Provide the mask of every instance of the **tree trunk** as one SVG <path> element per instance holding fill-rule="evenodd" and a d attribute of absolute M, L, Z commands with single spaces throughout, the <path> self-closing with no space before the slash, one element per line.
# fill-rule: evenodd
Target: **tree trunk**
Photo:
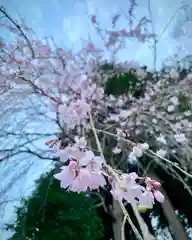
<path fill-rule="evenodd" d="M 169 198 L 164 190 L 165 189 L 161 189 L 161 191 L 164 195 L 165 196 L 165 200 L 163 204 L 162 205 L 163 210 L 165 217 L 166 217 L 169 224 L 169 227 L 171 231 L 171 235 L 173 236 L 174 240 L 188 240 L 189 238 L 183 226 L 178 217 L 175 213 L 174 209 L 169 199 Z"/>
<path fill-rule="evenodd" d="M 140 215 L 140 214 L 137 208 L 135 207 L 137 206 L 132 205 L 133 210 L 138 222 L 142 232 L 143 238 L 145 240 L 155 240 L 154 236 L 151 234 L 148 228 L 148 227 L 141 216 Z"/>
<path fill-rule="evenodd" d="M 189 238 L 183 226 L 178 217 L 175 213 L 173 206 L 168 196 L 163 188 L 161 188 L 161 192 L 164 194 L 165 198 L 164 204 L 163 202 L 162 205 L 163 212 L 168 222 L 171 233 L 172 236 L 174 240 L 188 240 Z M 153 172 L 151 172 L 150 171 L 149 176 L 161 182 L 160 178 Z"/>
<path fill-rule="evenodd" d="M 114 240 L 120 240 L 124 238 L 121 238 L 121 230 L 123 218 L 123 214 L 122 210 L 118 201 L 114 200 L 113 201 L 113 205 L 112 212 L 115 219 L 114 223 L 113 224 L 113 230 Z"/>
<path fill-rule="evenodd" d="M 119 202 L 114 200 L 113 203 L 113 205 L 112 212 L 115 219 L 115 221 L 113 224 L 113 230 L 114 240 L 125 240 L 124 235 L 122 237 L 122 233 L 121 231 L 123 219 L 124 216 L 121 208 Z M 139 225 L 142 232 L 143 238 L 145 240 L 153 240 L 155 239 L 149 231 L 147 226 L 142 218 L 139 213 L 136 207 L 136 206 L 131 205 L 133 210 L 133 212 Z"/>

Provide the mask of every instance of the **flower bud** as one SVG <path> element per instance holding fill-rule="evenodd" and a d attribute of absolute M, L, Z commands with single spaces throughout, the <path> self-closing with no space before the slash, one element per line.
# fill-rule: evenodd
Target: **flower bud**
<path fill-rule="evenodd" d="M 157 190 L 153 192 L 155 198 L 158 202 L 163 203 L 164 201 L 164 195 L 159 191 Z"/>

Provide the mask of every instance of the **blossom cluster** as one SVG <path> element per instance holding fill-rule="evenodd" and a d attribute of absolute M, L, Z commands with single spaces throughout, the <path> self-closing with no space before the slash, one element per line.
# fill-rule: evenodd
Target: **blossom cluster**
<path fill-rule="evenodd" d="M 95 156 L 94 152 L 87 149 L 87 143 L 85 139 L 76 137 L 76 143 L 65 148 L 59 151 L 60 157 L 60 161 L 64 162 L 68 161 L 68 166 L 61 166 L 61 172 L 53 176 L 58 179 L 59 179 L 61 183 L 61 187 L 71 191 L 78 192 L 85 192 L 85 191 L 98 189 L 99 187 L 103 187 L 107 184 L 102 170 L 103 159 L 99 156 Z"/>
<path fill-rule="evenodd" d="M 122 174 L 118 183 L 114 181 L 114 183 L 112 180 L 112 185 L 113 187 L 111 191 L 112 195 L 113 195 L 114 199 L 121 201 L 124 199 L 125 200 L 130 203 L 132 203 L 138 205 L 138 207 L 153 208 L 153 203 L 154 205 L 155 200 L 161 203 L 164 201 L 164 197 L 162 193 L 159 191 L 161 184 L 157 181 L 147 177 L 144 181 L 144 182 L 146 186 L 145 187 L 137 183 L 136 180 L 139 179 L 138 175 L 135 173 L 132 173 L 128 174 Z"/>
<path fill-rule="evenodd" d="M 70 144 L 63 149 L 60 149 L 58 153 L 59 153 L 60 161 L 67 165 L 61 167 L 61 171 L 53 176 L 60 181 L 60 186 L 68 191 L 81 192 L 96 190 L 100 188 L 104 188 L 107 184 L 106 180 L 108 177 L 108 181 L 112 188 L 111 193 L 116 200 L 121 201 L 126 200 L 127 202 L 135 204 L 139 207 L 152 208 L 156 200 L 161 203 L 164 201 L 164 197 L 160 191 L 159 192 L 161 184 L 157 181 L 147 177 L 142 179 L 143 184 L 138 183 L 137 180 L 141 179 L 136 173 L 122 173 L 118 174 L 108 169 L 104 159 L 99 156 L 95 156 L 94 152 L 88 149 L 86 138 L 75 136 L 75 143 Z M 140 147 L 147 148 L 146 144 L 141 144 Z M 140 150 L 139 147 L 135 147 L 133 151 L 137 148 Z"/>

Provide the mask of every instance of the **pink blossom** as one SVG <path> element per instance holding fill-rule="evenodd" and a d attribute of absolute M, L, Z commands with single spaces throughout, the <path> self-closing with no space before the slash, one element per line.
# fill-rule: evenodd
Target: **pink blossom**
<path fill-rule="evenodd" d="M 75 146 L 76 146 L 80 148 L 81 149 L 85 149 L 87 146 L 87 142 L 84 137 L 80 137 L 76 136 L 75 139 L 75 143 L 76 141 Z"/>
<path fill-rule="evenodd" d="M 58 111 L 60 116 L 60 119 L 64 121 L 68 126 L 68 127 L 73 129 L 76 126 L 80 124 L 85 124 L 85 122 L 88 117 L 88 113 L 90 110 L 90 106 L 87 102 L 83 100 L 77 99 L 78 100 L 73 100 L 69 105 L 63 104 L 58 107 Z"/>
<path fill-rule="evenodd" d="M 164 196 L 160 191 L 156 190 L 153 192 L 155 198 L 158 202 L 163 203 L 165 198 L 164 197 Z"/>
<path fill-rule="evenodd" d="M 91 172 L 86 168 L 80 168 L 78 172 L 76 177 L 75 177 L 73 181 L 69 187 L 69 190 L 75 192 L 83 192 L 87 191 L 90 185 L 91 179 Z"/>
<path fill-rule="evenodd" d="M 92 43 L 88 43 L 88 44 L 86 49 L 88 53 L 90 52 L 94 52 L 95 48 L 93 44 Z"/>
<path fill-rule="evenodd" d="M 104 89 L 102 88 L 96 87 L 96 88 L 93 92 L 92 99 L 99 103 L 100 102 L 101 102 L 104 96 Z"/>
<path fill-rule="evenodd" d="M 101 170 L 103 162 L 103 158 L 99 156 L 94 156 L 91 161 L 90 161 L 88 166 L 91 170 L 92 171 L 96 172 L 97 171 Z"/>
<path fill-rule="evenodd" d="M 60 180 L 61 187 L 63 188 L 67 188 L 72 184 L 74 179 L 76 175 L 75 171 L 76 163 L 77 162 L 71 161 L 69 165 L 67 166 L 61 167 L 62 171 L 59 173 L 54 175 L 55 178 L 59 180 Z"/>
<path fill-rule="evenodd" d="M 131 173 L 129 174 L 123 174 L 122 177 L 121 181 L 119 182 L 118 183 L 113 181 L 112 186 L 113 187 L 111 191 L 112 194 L 115 199 L 121 201 L 124 199 L 129 202 L 132 203 L 134 203 L 140 206 L 143 206 L 150 209 L 151 208 L 153 207 L 154 201 L 156 194 L 159 201 L 163 201 L 163 197 L 158 193 L 156 192 L 154 197 L 154 195 L 153 192 L 148 189 L 146 189 L 140 185 L 136 183 L 136 180 L 138 177 L 136 173 Z"/>
<path fill-rule="evenodd" d="M 131 162 L 136 162 L 138 158 L 140 158 L 143 154 L 144 151 L 148 150 L 149 146 L 147 143 L 142 143 L 144 144 L 139 144 L 135 146 L 134 146 L 132 151 L 129 155 L 128 161 L 129 160 Z"/>
<path fill-rule="evenodd" d="M 154 200 L 154 196 L 152 192 L 151 191 L 147 191 L 147 190 L 143 192 L 139 197 L 139 205 L 142 206 L 143 206 L 150 209 L 153 208 Z"/>
<path fill-rule="evenodd" d="M 60 158 L 60 160 L 61 162 L 65 162 L 69 159 L 74 159 L 72 160 L 80 159 L 84 154 L 84 152 L 80 151 L 81 150 L 74 146 L 70 146 L 70 145 L 66 147 L 67 148 L 61 149 L 59 150 L 58 154 Z"/>
<path fill-rule="evenodd" d="M 94 153 L 91 151 L 85 151 L 83 155 L 80 159 L 79 161 L 81 165 L 89 165 L 87 164 L 91 163 L 91 161 L 92 161 L 94 157 Z"/>
<path fill-rule="evenodd" d="M 137 180 L 138 176 L 136 173 L 131 173 L 129 174 L 123 174 L 123 181 L 128 190 L 128 195 L 130 195 L 130 194 L 134 196 L 134 198 L 137 197 L 139 197 L 142 192 L 144 189 L 145 188 L 140 185 L 136 183 L 136 178 Z"/>
<path fill-rule="evenodd" d="M 105 176 L 103 176 L 101 171 L 95 171 L 91 173 L 91 179 L 89 185 L 90 190 L 98 189 L 100 187 L 104 187 L 106 185 L 106 181 L 104 177 Z"/>
<path fill-rule="evenodd" d="M 61 172 L 55 175 L 55 179 L 56 178 L 61 181 L 61 187 L 66 188 L 70 191 L 78 192 L 96 189 L 100 187 L 104 187 L 106 181 L 103 175 L 102 167 L 103 159 L 99 156 L 95 156 L 93 152 L 89 150 L 83 149 L 87 144 L 85 138 L 76 138 L 76 142 L 73 146 L 68 146 L 60 152 L 61 161 L 66 161 L 68 158 L 70 161 L 69 165 L 61 168 L 62 170 Z"/>
<path fill-rule="evenodd" d="M 135 182 L 138 177 L 138 176 L 135 172 L 131 172 L 133 173 L 125 174 L 124 173 L 123 178 L 128 184 L 132 183 L 131 184 L 135 183 Z"/>
<path fill-rule="evenodd" d="M 59 173 L 54 175 L 54 177 L 61 181 L 61 186 L 62 188 L 66 188 L 70 191 L 78 192 L 96 189 L 100 187 L 105 187 L 103 186 L 107 183 L 102 173 L 101 168 L 101 159 L 96 157 L 92 160 L 93 155 L 92 155 L 91 151 L 87 151 L 86 155 L 85 156 L 83 160 L 83 158 L 77 161 L 70 161 L 69 165 L 61 168 L 63 170 Z M 80 167 L 85 164 L 86 164 L 85 159 L 86 159 L 89 164 L 85 167 Z M 91 163 L 89 162 L 92 161 Z"/>
<path fill-rule="evenodd" d="M 123 37 L 132 37 L 133 35 L 133 33 L 129 31 L 125 30 L 127 29 L 124 29 L 120 30 L 120 35 Z"/>
<path fill-rule="evenodd" d="M 91 18 L 91 22 L 94 24 L 96 24 L 96 15 L 92 15 Z"/>
<path fill-rule="evenodd" d="M 102 157 L 98 156 L 94 156 L 90 162 L 88 164 L 86 168 L 91 172 L 91 180 L 89 184 L 89 188 L 92 190 L 94 189 L 98 189 L 100 187 L 104 187 L 106 185 L 106 181 L 103 174 L 105 173 L 100 169 L 102 169 L 102 165 L 103 161 Z"/>
<path fill-rule="evenodd" d="M 87 53 L 95 53 L 93 52 L 98 53 L 104 51 L 100 49 L 95 47 L 93 44 L 94 43 L 89 42 L 86 49 Z"/>
<path fill-rule="evenodd" d="M 164 200 L 164 196 L 159 190 L 161 186 L 161 183 L 148 177 L 145 181 L 147 185 L 147 189 L 152 192 L 152 195 L 153 193 L 155 199 L 159 202 L 162 203 Z"/>
<path fill-rule="evenodd" d="M 141 157 L 143 153 L 142 154 L 142 150 L 139 146 L 135 146 L 134 148 L 133 146 L 133 151 L 132 151 L 135 156 L 139 158 L 140 157 Z"/>
<path fill-rule="evenodd" d="M 149 189 L 153 191 L 154 189 L 157 190 L 158 189 L 159 190 L 161 186 L 161 183 L 148 177 L 145 179 L 145 182 L 148 188 Z"/>
<path fill-rule="evenodd" d="M 76 113 L 79 118 L 83 118 L 82 119 L 87 117 L 88 113 L 90 110 L 90 105 L 84 101 L 79 99 L 80 100 L 75 101 L 77 102 L 72 102 L 70 106 L 71 110 L 74 109 L 74 113 Z"/>
<path fill-rule="evenodd" d="M 145 42 L 146 38 L 147 37 L 143 34 L 142 33 L 139 37 L 138 35 L 138 40 L 141 42 Z"/>
<path fill-rule="evenodd" d="M 131 203 L 135 203 L 136 205 L 137 201 L 136 198 L 139 199 L 141 195 L 145 188 L 135 182 L 136 178 L 138 177 L 136 173 L 132 173 L 128 174 L 124 174 L 123 173 L 122 178 L 118 183 L 113 181 L 111 193 L 116 200 L 120 200 L 121 201 L 124 199 L 129 202 Z"/>
<path fill-rule="evenodd" d="M 123 201 L 123 197 L 122 192 L 119 188 L 113 188 L 110 192 L 115 200 L 121 201 L 122 202 Z"/>
<path fill-rule="evenodd" d="M 77 162 L 73 161 L 71 161 L 69 165 L 61 168 L 63 170 L 59 173 L 54 175 L 55 178 L 59 180 L 62 188 L 66 188 L 70 191 L 79 192 L 88 190 L 87 189 L 91 179 L 90 171 L 88 169 L 84 168 L 80 168 Z"/>

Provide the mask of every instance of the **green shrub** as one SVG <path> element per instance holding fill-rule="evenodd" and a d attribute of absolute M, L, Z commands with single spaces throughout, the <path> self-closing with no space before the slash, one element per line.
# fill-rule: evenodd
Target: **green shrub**
<path fill-rule="evenodd" d="M 94 207 L 93 200 L 87 197 L 83 194 L 81 194 L 70 192 L 69 193 L 60 188 L 59 181 L 52 178 L 53 171 L 40 178 L 37 183 L 37 187 L 30 198 L 22 201 L 21 207 L 17 208 L 17 218 L 14 224 L 7 225 L 7 230 L 12 230 L 16 233 L 9 239 L 14 240 L 25 240 L 29 239 L 34 240 L 80 240 L 87 240 L 89 239 L 94 240 L 101 239 L 103 232 L 103 227 Z"/>

